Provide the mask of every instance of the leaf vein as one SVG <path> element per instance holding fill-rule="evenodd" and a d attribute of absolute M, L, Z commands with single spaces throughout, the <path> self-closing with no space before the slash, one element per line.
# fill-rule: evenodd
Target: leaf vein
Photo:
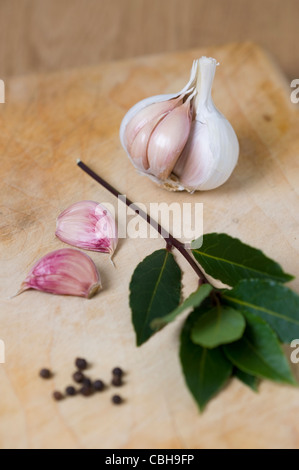
<path fill-rule="evenodd" d="M 295 323 L 295 324 L 299 325 L 299 322 L 292 318 L 291 319 L 288 317 L 282 314 L 276 312 L 267 308 L 255 305 L 245 301 L 238 299 L 225 295 L 222 297 L 233 302 L 241 305 L 246 306 L 255 310 L 259 310 L 271 315 L 275 316 L 291 323 Z"/>

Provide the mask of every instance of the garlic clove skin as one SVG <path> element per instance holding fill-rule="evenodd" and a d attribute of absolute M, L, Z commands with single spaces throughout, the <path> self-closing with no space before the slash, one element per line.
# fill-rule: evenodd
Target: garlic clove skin
<path fill-rule="evenodd" d="M 222 115 L 220 118 L 208 123 L 209 137 L 210 146 L 213 157 L 213 168 L 206 180 L 206 181 L 199 185 L 196 185 L 196 190 L 212 190 L 224 184 L 230 177 L 237 163 L 239 154 L 239 143 L 233 128 L 227 120 Z M 187 179 L 185 184 L 188 185 Z"/>
<path fill-rule="evenodd" d="M 217 118 L 213 117 L 213 121 L 203 123 L 197 120 L 193 121 L 188 141 L 173 171 L 175 175 L 179 178 L 180 183 L 190 192 L 197 190 L 212 190 L 224 184 L 231 175 L 237 163 L 239 151 L 239 144 L 235 133 L 229 122 L 220 114 Z"/>
<path fill-rule="evenodd" d="M 148 111 L 150 107 L 155 104 L 162 106 L 162 102 L 170 112 L 169 106 L 167 102 L 172 101 L 172 109 L 179 104 L 183 96 L 190 93 L 195 87 L 198 65 L 198 61 L 194 60 L 192 65 L 189 82 L 178 93 L 168 94 L 162 94 L 146 98 L 137 103 L 131 108 L 129 110 L 124 117 L 121 123 L 119 134 L 121 143 L 126 152 L 134 165 L 134 162 L 131 157 L 129 148 L 138 132 L 145 124 L 157 116 L 154 111 L 159 108 L 152 108 L 153 111 L 151 116 L 148 115 Z M 147 171 L 139 171 L 143 174 L 147 174 Z M 160 110 L 161 114 L 163 114 L 162 109 L 161 107 Z M 134 133 L 136 127 L 136 122 L 138 127 Z M 144 111 L 145 115 L 140 113 Z M 138 123 L 140 118 L 140 126 Z M 147 119 L 144 118 L 147 114 Z M 152 176 L 149 173 L 148 176 Z"/>
<path fill-rule="evenodd" d="M 207 125 L 193 120 L 191 127 L 190 136 L 186 145 L 173 171 L 175 175 L 177 175 L 181 184 L 191 192 L 209 179 L 209 176 L 213 170 L 214 166 L 214 160 L 209 141 L 209 133 Z"/>
<path fill-rule="evenodd" d="M 106 253 L 113 254 L 117 245 L 118 240 L 116 224 L 113 216 L 105 206 L 94 201 L 81 201 L 73 204 L 67 208 L 58 216 L 56 226 L 56 236 L 62 241 L 68 244 L 79 248 Z"/>
<path fill-rule="evenodd" d="M 150 137 L 147 151 L 150 170 L 151 173 L 162 181 L 168 178 L 174 167 L 187 141 L 190 132 L 191 122 L 191 117 L 190 102 L 189 100 L 177 107 L 167 114 L 158 124 Z"/>
<path fill-rule="evenodd" d="M 130 148 L 130 154 L 133 161 L 136 167 L 141 170 L 149 170 L 149 165 L 147 152 L 148 146 L 148 142 L 153 131 L 159 122 L 164 118 L 166 114 L 162 114 L 145 124 L 140 130 L 136 136 Z"/>
<path fill-rule="evenodd" d="M 53 294 L 77 296 L 90 298 L 98 292 L 101 288 L 101 283 L 98 271 L 94 263 L 89 256 L 79 251 L 69 248 L 65 248 L 49 253 L 39 260 L 32 268 L 21 286 L 19 294 L 29 289 L 33 289 Z"/>
<path fill-rule="evenodd" d="M 131 148 L 135 139 L 137 135 L 141 130 L 146 125 L 151 122 L 157 122 L 161 116 L 171 111 L 178 105 L 182 103 L 182 96 L 178 96 L 171 99 L 151 104 L 142 109 L 138 112 L 135 115 L 126 127 L 125 132 L 125 139 L 127 147 L 131 154 Z"/>
<path fill-rule="evenodd" d="M 239 149 L 239 145 L 237 137 L 230 123 L 218 110 L 215 106 L 211 95 L 211 91 L 217 64 L 216 59 L 203 57 L 199 61 L 197 89 L 194 106 L 196 110 L 195 119 L 192 124 L 192 129 L 186 146 L 180 157 L 178 164 L 174 170 L 180 181 L 187 190 L 191 192 L 198 190 L 210 190 L 218 187 L 225 183 L 232 173 L 238 161 Z"/>

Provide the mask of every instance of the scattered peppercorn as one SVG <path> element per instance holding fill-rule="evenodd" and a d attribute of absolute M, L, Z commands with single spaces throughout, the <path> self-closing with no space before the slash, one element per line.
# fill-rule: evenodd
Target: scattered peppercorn
<path fill-rule="evenodd" d="M 118 395 L 113 395 L 111 401 L 112 399 L 113 404 L 121 404 L 122 402 L 122 398 Z"/>
<path fill-rule="evenodd" d="M 93 389 L 90 387 L 84 385 L 80 390 L 80 392 L 83 396 L 87 397 L 92 395 L 93 393 Z"/>
<path fill-rule="evenodd" d="M 52 375 L 50 370 L 45 368 L 41 369 L 39 373 L 40 377 L 44 379 L 48 379 L 51 378 Z"/>
<path fill-rule="evenodd" d="M 68 396 L 74 396 L 79 393 L 86 397 L 93 395 L 95 391 L 98 392 L 103 391 L 106 387 L 105 383 L 102 380 L 98 379 L 92 382 L 92 380 L 84 375 L 83 371 L 88 368 L 88 364 L 86 360 L 82 358 L 75 358 L 75 364 L 78 370 L 73 373 L 72 377 L 75 382 L 81 384 L 81 388 L 77 389 L 72 385 L 67 386 L 65 389 L 65 395 L 59 391 L 54 391 L 52 394 L 53 399 L 57 401 L 61 401 Z M 123 385 L 122 378 L 125 372 L 119 367 L 115 367 L 112 371 L 112 379 L 111 383 L 115 386 L 119 386 Z M 44 379 L 48 379 L 52 377 L 53 373 L 48 369 L 42 368 L 39 373 L 40 377 Z M 124 401 L 122 397 L 118 395 L 113 395 L 111 398 L 112 403 L 117 405 L 122 403 Z"/>
<path fill-rule="evenodd" d="M 120 378 L 123 374 L 124 373 L 122 369 L 118 367 L 116 367 L 112 370 L 112 374 L 116 376 L 120 376 Z"/>
<path fill-rule="evenodd" d="M 54 400 L 59 401 L 61 401 L 64 397 L 62 393 L 58 391 L 54 391 L 53 394 L 53 396 Z"/>
<path fill-rule="evenodd" d="M 121 376 L 114 376 L 111 382 L 111 383 L 113 386 L 117 386 L 117 387 L 122 385 L 123 384 Z"/>
<path fill-rule="evenodd" d="M 72 386 L 68 386 L 65 391 L 68 396 L 75 396 L 77 392 L 76 393 L 76 389 Z"/>
<path fill-rule="evenodd" d="M 83 385 L 88 387 L 91 388 L 92 386 L 92 382 L 89 378 L 85 377 L 84 377 L 83 381 Z"/>
<path fill-rule="evenodd" d="M 100 391 L 104 390 L 105 386 L 104 382 L 101 380 L 97 380 L 93 383 L 93 387 L 95 391 Z"/>
<path fill-rule="evenodd" d="M 85 378 L 85 377 L 82 372 L 78 371 L 74 373 L 72 377 L 73 377 L 73 380 L 77 383 L 82 383 Z"/>
<path fill-rule="evenodd" d="M 87 361 L 85 359 L 81 358 L 77 358 L 75 361 L 75 363 L 76 367 L 80 370 L 85 370 L 88 366 Z"/>

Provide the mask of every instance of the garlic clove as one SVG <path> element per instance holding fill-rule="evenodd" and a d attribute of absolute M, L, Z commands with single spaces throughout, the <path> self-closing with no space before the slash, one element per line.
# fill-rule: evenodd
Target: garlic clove
<path fill-rule="evenodd" d="M 106 207 L 93 201 L 81 201 L 73 204 L 64 210 L 57 218 L 56 231 L 56 236 L 65 243 L 84 249 L 106 253 L 113 254 L 117 245 L 118 240 L 116 224 L 113 216 Z"/>
<path fill-rule="evenodd" d="M 171 173 L 187 141 L 190 132 L 191 122 L 190 100 L 188 100 L 183 104 L 175 108 L 174 110 L 167 114 L 165 118 L 156 126 L 149 140 L 148 149 L 148 159 L 150 167 L 150 172 L 155 176 L 164 181 Z"/>
<path fill-rule="evenodd" d="M 155 104 L 161 105 L 162 101 L 167 106 L 167 102 L 178 99 L 178 101 L 186 95 L 190 94 L 193 90 L 196 84 L 196 79 L 198 71 L 198 60 L 194 60 L 192 66 L 189 81 L 179 93 L 158 95 L 146 98 L 135 104 L 126 114 L 122 120 L 119 133 L 122 146 L 124 147 L 130 158 L 130 153 L 128 148 L 134 139 L 138 131 L 138 128 L 134 134 L 135 125 L 130 123 L 139 113 L 139 118 L 135 122 L 137 121 L 137 125 L 139 120 L 144 115 L 140 114 L 143 109 L 148 118 L 140 124 L 139 129 L 147 122 L 159 114 L 152 113 L 151 117 L 148 115 L 149 107 Z M 160 107 L 160 112 L 163 111 Z"/>
<path fill-rule="evenodd" d="M 151 122 L 156 122 L 157 118 L 158 118 L 174 109 L 177 106 L 182 103 L 183 96 L 179 96 L 168 100 L 159 102 L 151 104 L 142 109 L 138 112 L 136 114 L 128 124 L 125 131 L 125 138 L 128 150 L 129 150 L 131 154 L 131 148 L 135 139 L 137 135 L 144 126 Z"/>
<path fill-rule="evenodd" d="M 133 161 L 136 167 L 141 170 L 149 170 L 149 164 L 147 154 L 148 143 L 151 135 L 154 129 L 159 122 L 164 118 L 166 114 L 162 114 L 145 124 L 140 130 L 136 136 L 130 148 L 130 154 Z"/>
<path fill-rule="evenodd" d="M 88 255 L 76 250 L 67 248 L 54 251 L 46 255 L 37 262 L 32 268 L 21 286 L 19 294 L 29 289 L 33 289 L 53 294 L 78 296 L 90 298 L 98 292 L 101 288 L 100 276 L 94 263 Z"/>

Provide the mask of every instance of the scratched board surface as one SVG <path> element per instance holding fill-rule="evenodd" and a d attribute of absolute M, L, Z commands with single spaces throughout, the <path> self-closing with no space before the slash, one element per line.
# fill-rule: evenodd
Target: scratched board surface
<path fill-rule="evenodd" d="M 252 43 L 200 49 L 179 53 L 146 57 L 54 74 L 12 79 L 6 86 L 6 103 L 0 106 L 1 204 L 0 337 L 5 343 L 6 363 L 0 365 L 0 447 L 5 448 L 289 448 L 299 448 L 299 389 L 263 381 L 257 395 L 234 379 L 200 414 L 184 383 L 178 358 L 178 339 L 183 318 L 178 319 L 140 348 L 136 348 L 128 303 L 128 285 L 135 266 L 149 253 L 164 246 L 161 240 L 121 239 L 115 257 L 115 269 L 105 254 L 89 253 L 101 272 L 103 290 L 93 299 L 57 296 L 31 291 L 11 299 L 34 262 L 48 252 L 66 246 L 55 237 L 55 221 L 59 212 L 75 201 L 86 199 L 117 205 L 117 201 L 76 166 L 76 159 L 80 158 L 130 198 L 147 206 L 151 202 L 202 202 L 204 206 L 204 231 L 226 232 L 262 249 L 282 264 L 285 270 L 298 276 L 299 162 L 298 108 L 290 102 L 289 84 L 266 53 Z M 202 55 L 214 56 L 222 64 L 217 70 L 213 92 L 215 103 L 234 125 L 240 141 L 240 160 L 232 177 L 225 185 L 214 191 L 193 194 L 166 192 L 147 179 L 136 174 L 120 144 L 118 134 L 120 122 L 127 109 L 140 99 L 152 95 L 180 90 L 188 79 L 192 60 Z M 126 401 L 120 408 L 111 404 L 112 388 L 89 399 L 78 397 L 57 403 L 51 399 L 51 393 L 68 385 L 74 368 L 73 359 L 84 355 L 91 363 L 90 376 L 109 382 L 111 368 L 118 365 L 127 371 L 121 393 Z M 183 270 L 184 296 L 196 289 L 197 281 L 192 270 L 180 256 L 175 255 Z M 50 367 L 55 373 L 53 380 L 43 381 L 37 377 L 40 367 Z M 290 285 L 299 292 L 299 278 Z"/>

